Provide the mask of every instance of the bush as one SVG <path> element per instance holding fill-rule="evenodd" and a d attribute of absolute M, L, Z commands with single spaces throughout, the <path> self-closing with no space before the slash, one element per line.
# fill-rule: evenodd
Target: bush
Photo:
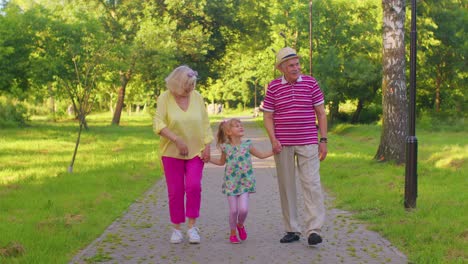
<path fill-rule="evenodd" d="M 52 112 L 49 101 L 45 101 L 39 102 L 32 101 L 28 102 L 24 102 L 23 105 L 27 107 L 29 115 L 47 117 L 48 122 L 49 121 L 64 120 L 70 118 L 69 113 L 68 115 L 67 109 L 70 104 L 68 100 L 55 100 L 55 110 L 56 111 Z"/>
<path fill-rule="evenodd" d="M 382 106 L 374 103 L 371 103 L 362 109 L 362 110 L 357 121 L 357 123 L 364 124 L 372 124 L 380 120 L 382 113 Z M 338 123 L 349 123 L 352 121 L 355 109 L 349 109 L 351 108 L 342 107 L 346 110 L 342 111 L 341 112 L 342 108 L 340 105 L 340 111 L 335 117 L 335 121 Z"/>
<path fill-rule="evenodd" d="M 378 105 L 378 104 L 373 103 L 363 109 L 360 116 L 359 123 L 370 124 L 377 122 L 381 118 L 382 112 L 382 105 Z"/>
<path fill-rule="evenodd" d="M 244 110 L 244 106 L 242 102 L 239 102 L 237 105 L 237 106 L 236 110 L 240 112 Z"/>
<path fill-rule="evenodd" d="M 420 128 L 436 132 L 445 131 L 467 131 L 467 126 L 464 116 L 457 116 L 453 113 L 441 112 L 437 112 L 432 110 L 430 111 L 421 111 L 416 118 L 416 122 L 417 128 Z"/>
<path fill-rule="evenodd" d="M 29 117 L 26 106 L 22 103 L 16 100 L 12 100 L 4 97 L 0 97 L 0 127 L 22 126 L 26 125 L 26 123 L 29 119 Z"/>

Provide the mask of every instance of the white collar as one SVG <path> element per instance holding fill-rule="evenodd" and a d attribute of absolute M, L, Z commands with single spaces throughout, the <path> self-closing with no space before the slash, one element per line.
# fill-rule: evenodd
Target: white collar
<path fill-rule="evenodd" d="M 284 75 L 283 74 L 281 81 L 281 84 L 285 84 L 289 82 L 285 79 Z M 297 78 L 296 82 L 301 82 L 302 80 L 302 75 L 299 75 L 298 80 Z"/>

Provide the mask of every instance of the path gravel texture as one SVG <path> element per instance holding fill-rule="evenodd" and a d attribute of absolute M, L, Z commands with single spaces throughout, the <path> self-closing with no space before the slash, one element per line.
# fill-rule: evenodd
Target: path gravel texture
<path fill-rule="evenodd" d="M 242 243 L 234 245 L 229 243 L 228 206 L 226 197 L 221 193 L 221 187 L 224 168 L 208 163 L 204 169 L 201 215 L 197 223 L 201 237 L 201 244 L 188 244 L 187 238 L 182 244 L 170 244 L 171 227 L 169 218 L 166 185 L 163 179 L 153 186 L 118 219 L 107 228 L 103 234 L 75 256 L 70 263 L 180 263 L 194 264 L 253 263 L 265 264 L 306 263 L 346 264 L 351 263 L 408 263 L 407 258 L 385 239 L 375 232 L 367 230 L 365 225 L 352 218 L 352 214 L 332 207 L 332 198 L 326 194 L 327 212 L 327 219 L 322 231 L 324 242 L 314 247 L 308 247 L 306 238 L 302 236 L 300 241 L 289 244 L 282 244 L 278 241 L 284 234 L 274 161 L 272 157 L 266 159 L 253 159 L 254 172 L 257 180 L 257 193 L 250 195 L 250 211 L 245 225 L 248 233 L 248 239 Z M 268 150 L 271 146 L 265 132 L 249 118 L 242 118 L 245 129 L 245 139 L 251 139 L 259 149 Z M 220 155 L 214 144 L 212 144 L 212 155 Z M 302 202 L 299 198 L 299 206 L 302 207 Z"/>

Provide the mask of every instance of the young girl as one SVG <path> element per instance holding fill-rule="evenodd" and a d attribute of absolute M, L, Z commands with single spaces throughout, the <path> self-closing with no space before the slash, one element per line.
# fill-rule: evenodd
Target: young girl
<path fill-rule="evenodd" d="M 227 195 L 230 210 L 229 213 L 230 237 L 229 239 L 231 243 L 236 244 L 240 243 L 237 234 L 236 229 L 238 230 L 240 240 L 247 240 L 247 234 L 244 225 L 248 212 L 248 201 L 250 193 L 254 193 L 256 189 L 255 185 L 256 181 L 253 173 L 251 155 L 261 159 L 269 157 L 273 155 L 273 151 L 265 152 L 261 152 L 253 146 L 251 140 L 241 140 L 244 135 L 244 130 L 241 121 L 235 117 L 231 119 L 222 121 L 219 126 L 217 136 L 217 146 L 221 151 L 221 155 L 220 159 L 209 158 L 211 163 L 222 166 L 226 164 L 225 169 L 224 182 L 222 186 L 222 192 Z"/>

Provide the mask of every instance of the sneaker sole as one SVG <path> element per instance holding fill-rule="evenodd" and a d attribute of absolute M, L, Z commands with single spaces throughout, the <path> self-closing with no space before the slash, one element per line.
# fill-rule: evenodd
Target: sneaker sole
<path fill-rule="evenodd" d="M 189 241 L 190 244 L 200 244 L 200 241 Z"/>
<path fill-rule="evenodd" d="M 318 242 L 314 244 L 312 244 L 308 243 L 309 248 L 310 247 L 313 247 L 318 245 L 322 243 L 322 241 L 321 241 L 319 242 Z"/>
<path fill-rule="evenodd" d="M 292 243 L 296 242 L 300 240 L 300 238 L 295 239 L 290 241 L 281 241 L 280 239 L 280 243 L 287 244 L 288 243 Z"/>
<path fill-rule="evenodd" d="M 316 243 L 318 244 L 309 244 L 306 246 L 311 247 L 316 247 L 321 243 Z"/>

